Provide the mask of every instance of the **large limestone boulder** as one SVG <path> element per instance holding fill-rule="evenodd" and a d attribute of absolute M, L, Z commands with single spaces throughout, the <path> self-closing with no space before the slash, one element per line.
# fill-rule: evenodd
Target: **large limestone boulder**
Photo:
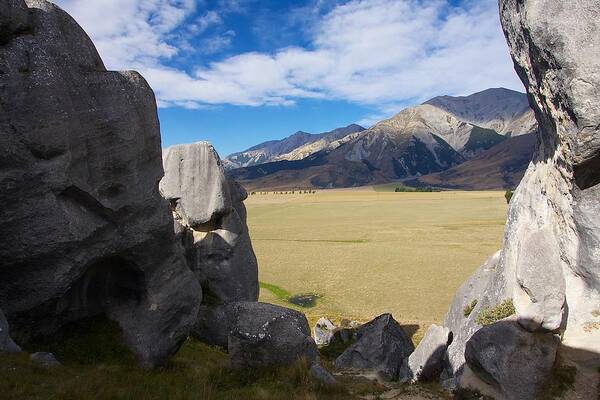
<path fill-rule="evenodd" d="M 416 382 L 421 381 L 429 381 L 439 378 L 444 366 L 444 362 L 447 348 L 452 340 L 452 334 L 450 329 L 433 324 L 428 329 L 425 335 L 413 353 L 408 358 L 407 364 L 402 368 L 401 379 L 403 380 Z"/>
<path fill-rule="evenodd" d="M 14 342 L 10 336 L 9 326 L 7 321 L 1 309 L 0 312 L 0 352 L 5 352 L 12 353 L 21 351 L 21 348 Z"/>
<path fill-rule="evenodd" d="M 187 262 L 202 287 L 203 299 L 197 322 L 194 329 L 194 335 L 207 343 L 224 346 L 228 332 L 223 321 L 222 306 L 232 302 L 257 301 L 259 293 L 257 260 L 253 251 L 246 221 L 246 210 L 243 202 L 247 197 L 246 191 L 234 181 L 227 178 L 220 159 L 213 147 L 204 141 L 192 144 L 174 146 L 164 150 L 163 157 L 165 175 L 160 184 L 161 193 L 171 204 L 178 236 L 186 250 Z"/>
<path fill-rule="evenodd" d="M 102 313 L 119 322 L 126 342 L 146 367 L 151 367 L 165 362 L 186 338 L 196 317 L 202 290 L 185 264 L 182 247 L 174 239 L 173 220 L 167 202 L 160 196 L 157 183 L 163 175 L 159 126 L 153 92 L 142 77 L 134 72 L 108 72 L 89 38 L 73 19 L 58 7 L 44 0 L 9 0 L 0 2 L 0 146 L 0 201 L 3 205 L 0 221 L 0 305 L 11 324 L 13 337 L 21 342 L 52 333 L 69 322 Z"/>
<path fill-rule="evenodd" d="M 511 200 L 503 247 L 483 293 L 484 303 L 476 307 L 483 307 L 506 298 L 512 298 L 516 311 L 516 321 L 524 329 L 516 335 L 534 346 L 530 351 L 540 351 L 543 341 L 533 340 L 541 335 L 551 338 L 559 332 L 562 340 L 558 348 L 560 362 L 574 366 L 577 371 L 574 392 L 580 398 L 597 398 L 598 388 L 597 370 L 600 366 L 600 218 L 600 94 L 600 3 L 596 0 L 499 0 L 501 20 L 518 75 L 525 85 L 539 125 L 538 146 L 528 170 Z M 482 328 L 471 318 L 461 319 L 454 303 L 445 323 L 455 333 L 454 342 L 449 349 L 450 366 L 448 370 L 461 386 L 496 389 L 506 397 L 510 393 L 506 381 L 498 380 L 491 386 L 487 369 L 471 368 L 460 355 L 460 349 Z M 511 346 L 495 347 L 496 357 L 502 359 Z M 510 371 L 497 370 L 495 376 L 508 376 Z M 480 347 L 469 350 L 473 361 Z M 508 364 L 502 363 L 497 368 L 508 368 Z M 551 354 L 553 347 L 544 347 Z"/>
<path fill-rule="evenodd" d="M 303 314 L 294 310 L 274 305 L 255 302 L 245 302 L 230 305 L 228 314 L 231 325 L 228 337 L 228 349 L 230 356 L 230 363 L 233 368 L 247 368 L 288 365 L 292 364 L 300 359 L 304 359 L 312 366 L 317 360 L 317 346 L 311 337 L 308 322 Z"/>
<path fill-rule="evenodd" d="M 557 335 L 538 333 L 531 333 L 523 329 L 519 324 L 514 321 L 507 320 L 488 325 L 477 331 L 467 342 L 465 354 L 467 363 L 472 370 L 486 382 L 502 393 L 503 397 L 512 400 L 522 400 L 538 398 L 555 362 L 556 351 L 559 341 Z"/>
<path fill-rule="evenodd" d="M 386 380 L 394 380 L 398 378 L 400 369 L 405 359 L 414 351 L 414 345 L 398 323 L 390 314 L 384 314 L 357 329 L 354 342 L 335 360 L 335 368 L 342 371 L 363 373 L 367 374 L 374 373 Z"/>

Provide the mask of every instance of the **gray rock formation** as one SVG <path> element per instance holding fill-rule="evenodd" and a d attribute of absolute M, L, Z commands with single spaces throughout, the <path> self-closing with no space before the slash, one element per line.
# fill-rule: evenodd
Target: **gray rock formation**
<path fill-rule="evenodd" d="M 327 346 L 330 342 L 338 328 L 334 323 L 327 318 L 323 317 L 318 320 L 313 329 L 313 336 L 317 345 L 320 346 Z"/>
<path fill-rule="evenodd" d="M 51 334 L 66 323 L 102 313 L 119 322 L 126 342 L 145 366 L 151 367 L 165 362 L 186 338 L 197 313 L 201 289 L 186 265 L 182 248 L 174 240 L 173 221 L 167 203 L 160 196 L 157 183 L 162 176 L 159 124 L 153 92 L 142 77 L 134 72 L 108 72 L 89 38 L 72 18 L 55 5 L 43 0 L 10 0 L 0 2 L 0 146 L 0 201 L 3 205 L 0 221 L 0 305 L 10 322 L 13 337 L 21 342 L 43 335 Z"/>
<path fill-rule="evenodd" d="M 323 384 L 329 386 L 336 385 L 338 382 L 332 374 L 319 364 L 315 363 L 311 367 L 309 371 L 311 376 Z"/>
<path fill-rule="evenodd" d="M 38 352 L 30 355 L 31 362 L 39 366 L 46 368 L 54 368 L 62 366 L 62 365 L 56 358 L 53 353 L 43 352 Z"/>
<path fill-rule="evenodd" d="M 488 325 L 477 331 L 467 342 L 465 354 L 466 360 L 470 368 L 487 383 L 502 393 L 503 397 L 510 400 L 518 400 L 535 399 L 539 397 L 540 392 L 548 377 L 554 364 L 559 339 L 556 335 L 540 333 L 531 333 L 524 330 L 517 322 L 507 320 Z"/>
<path fill-rule="evenodd" d="M 408 357 L 407 368 L 403 368 L 403 372 L 401 378 L 405 380 L 410 380 L 414 382 L 421 381 L 427 381 L 439 378 L 444 366 L 444 360 L 447 348 L 452 340 L 452 334 L 450 329 L 433 324 L 428 329 L 425 335 L 413 353 Z"/>
<path fill-rule="evenodd" d="M 410 339 L 390 314 L 384 314 L 357 329 L 355 341 L 335 360 L 335 368 L 342 371 L 355 371 L 363 373 L 374 373 L 387 380 L 394 380 L 398 378 L 400 368 L 404 361 L 413 351 L 414 347 Z"/>
<path fill-rule="evenodd" d="M 246 222 L 246 210 L 243 202 L 247 197 L 247 193 L 240 185 L 226 177 L 219 156 L 211 145 L 205 142 L 193 143 L 195 144 L 174 146 L 165 150 L 163 155 L 165 175 L 160 184 L 161 193 L 171 204 L 178 236 L 185 248 L 187 261 L 202 287 L 202 304 L 194 330 L 194 335 L 208 343 L 222 346 L 226 343 L 227 331 L 222 319 L 223 305 L 232 302 L 257 301 L 259 292 L 257 262 L 251 243 Z"/>
<path fill-rule="evenodd" d="M 227 313 L 232 324 L 228 339 L 228 349 L 230 356 L 230 363 L 233 368 L 245 368 L 262 367 L 278 365 L 289 365 L 304 357 L 310 366 L 317 360 L 317 347 L 314 341 L 310 336 L 310 330 L 305 316 L 300 312 L 286 308 L 269 304 L 253 302 L 231 304 Z"/>
<path fill-rule="evenodd" d="M 554 332 L 560 332 L 562 341 L 558 349 L 561 362 L 575 366 L 577 370 L 574 392 L 581 398 L 594 398 L 598 392 L 597 370 L 600 365 L 600 245 L 600 103 L 596 100 L 600 89 L 600 38 L 598 25 L 600 5 L 597 0 L 499 0 L 501 19 L 518 75 L 527 87 L 531 106 L 535 112 L 539 127 L 538 147 L 533 160 L 510 204 L 503 248 L 483 296 L 484 300 L 476 309 L 503 298 L 513 298 L 518 323 L 524 330 L 516 335 L 534 346 L 543 346 L 535 339 L 541 335 L 551 338 Z M 460 386 L 489 387 L 489 367 L 472 369 L 455 357 L 451 369 Z M 455 342 L 448 350 L 452 365 L 452 347 L 459 348 L 479 329 L 470 316 L 466 321 L 458 316 L 453 304 L 446 323 L 455 333 Z M 494 387 L 506 396 L 510 393 L 506 382 L 496 378 Z M 478 347 L 471 349 L 471 366 L 476 365 Z M 497 359 L 504 359 L 504 348 L 497 347 Z M 509 371 L 496 371 L 494 376 L 508 376 Z M 541 347 L 528 349 L 534 354 Z M 501 364 L 498 368 L 508 368 L 507 364 Z M 552 347 L 544 347 L 552 354 Z"/>
<path fill-rule="evenodd" d="M 0 352 L 5 352 L 12 353 L 21 351 L 21 348 L 14 342 L 10 336 L 10 332 L 8 323 L 1 309 L 0 312 Z"/>

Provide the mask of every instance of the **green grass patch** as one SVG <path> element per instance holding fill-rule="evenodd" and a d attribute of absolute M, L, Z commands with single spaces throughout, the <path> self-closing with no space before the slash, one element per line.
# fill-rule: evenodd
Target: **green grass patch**
<path fill-rule="evenodd" d="M 276 285 L 263 282 L 259 282 L 259 286 L 261 289 L 265 289 L 269 291 L 273 294 L 279 299 L 287 302 L 289 298 L 292 295 L 288 291 Z"/>
<path fill-rule="evenodd" d="M 463 310 L 463 313 L 465 317 L 469 317 L 473 310 L 476 306 L 478 302 L 477 299 L 473 299 L 469 304 L 467 304 Z"/>
<path fill-rule="evenodd" d="M 477 314 L 476 322 L 482 325 L 489 325 L 496 322 L 515 314 L 516 312 L 512 299 L 508 299 L 493 307 L 484 309 Z"/>
<path fill-rule="evenodd" d="M 276 285 L 271 284 L 263 282 L 259 282 L 260 289 L 265 289 L 269 291 L 273 294 L 280 300 L 299 307 L 306 308 L 310 308 L 315 307 L 317 303 L 317 299 L 321 298 L 322 296 L 318 294 L 312 293 L 306 293 L 293 295 L 286 290 Z"/>
<path fill-rule="evenodd" d="M 140 399 L 151 400 L 174 399 L 230 400 L 234 399 L 255 400 L 277 400 L 283 398 L 293 400 L 318 399 L 355 399 L 343 386 L 325 387 L 309 375 L 306 361 L 302 360 L 289 367 L 242 370 L 233 370 L 228 367 L 228 355 L 220 350 L 190 339 L 166 367 L 155 371 L 146 371 L 135 365 L 112 360 L 106 363 L 94 365 L 65 363 L 65 367 L 52 369 L 41 368 L 30 362 L 28 354 L 0 354 L 0 398 L 40 400 L 97 400 L 110 399 L 119 400 Z"/>

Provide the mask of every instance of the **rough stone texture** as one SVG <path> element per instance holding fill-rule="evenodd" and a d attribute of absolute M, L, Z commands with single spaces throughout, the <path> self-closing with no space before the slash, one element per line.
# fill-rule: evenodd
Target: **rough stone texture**
<path fill-rule="evenodd" d="M 499 272 L 498 265 L 500 257 L 500 251 L 492 256 L 460 287 L 444 320 L 444 326 L 450 329 L 453 335 L 453 339 L 447 350 L 446 365 L 443 378 L 450 381 L 445 383 L 453 388 L 457 386 L 462 378 L 465 366 L 464 354 L 466 341 L 482 326 L 475 321 L 479 312 L 486 307 L 496 305 L 506 298 L 506 290 L 503 276 Z M 471 304 L 473 300 L 477 300 L 477 305 L 468 316 L 464 315 L 465 306 Z"/>
<path fill-rule="evenodd" d="M 316 379 L 326 386 L 337 385 L 337 381 L 333 375 L 323 367 L 319 364 L 315 363 L 311 367 L 309 371 L 312 377 Z"/>
<path fill-rule="evenodd" d="M 413 352 L 414 347 L 410 339 L 390 314 L 384 314 L 357 329 L 355 341 L 336 359 L 335 364 L 336 369 L 344 371 L 373 372 L 388 380 L 394 380 L 398 378 L 400 368 L 405 359 Z"/>
<path fill-rule="evenodd" d="M 7 352 L 12 353 L 21 351 L 21 348 L 14 342 L 10 336 L 10 332 L 8 323 L 1 309 L 0 312 L 0 352 Z"/>
<path fill-rule="evenodd" d="M 311 366 L 317 360 L 317 347 L 314 341 L 310 336 L 310 330 L 305 316 L 300 312 L 286 308 L 269 304 L 254 302 L 244 302 L 229 305 L 228 315 L 230 315 L 232 326 L 228 338 L 228 349 L 230 356 L 230 363 L 233 368 L 244 368 L 263 367 L 277 365 L 289 365 L 304 357 Z"/>
<path fill-rule="evenodd" d="M 0 305 L 10 322 L 14 339 L 24 341 L 39 335 L 49 335 L 68 322 L 102 313 L 119 322 L 127 343 L 145 366 L 151 367 L 166 361 L 186 338 L 197 312 L 201 289 L 186 265 L 181 247 L 174 239 L 173 222 L 167 203 L 161 198 L 157 184 L 162 174 L 159 124 L 153 92 L 141 76 L 134 72 L 108 72 L 89 38 L 73 19 L 56 6 L 43 0 L 2 1 L 0 8 L 0 201 L 3 205 L 0 221 Z"/>
<path fill-rule="evenodd" d="M 490 299 L 489 287 L 505 288 L 495 299 L 512 298 L 517 312 L 517 321 L 532 336 L 528 339 L 534 347 L 541 342 L 531 339 L 542 333 L 552 338 L 554 332 L 561 332 L 562 342 L 558 349 L 562 361 L 576 366 L 578 373 L 574 391 L 581 399 L 597 396 L 598 385 L 597 370 L 600 365 L 600 334 L 598 313 L 600 298 L 600 105 L 597 98 L 600 91 L 600 2 L 596 0 L 499 0 L 501 20 L 518 75 L 527 88 L 531 105 L 539 125 L 538 144 L 535 156 L 511 201 L 502 252 L 484 294 Z M 451 321 L 446 324 L 455 334 L 455 343 L 449 347 L 449 357 L 452 364 L 452 347 L 460 348 L 479 327 L 469 318 L 461 324 L 455 309 L 450 309 Z M 456 357 L 451 367 L 461 386 L 479 386 L 459 376 L 470 369 Z M 479 369 L 474 371 L 477 378 L 486 380 L 487 376 Z M 509 389 L 500 383 L 500 390 L 507 394 Z M 527 338 L 527 333 L 520 333 L 519 337 Z"/>
<path fill-rule="evenodd" d="M 25 32 L 31 28 L 29 21 L 27 6 L 23 0 L 4 0 L 0 6 L 0 44 L 3 44 L 9 41 L 13 35 Z"/>
<path fill-rule="evenodd" d="M 252 246 L 246 223 L 246 210 L 243 202 L 247 197 L 247 193 L 240 185 L 226 177 L 220 158 L 212 146 L 204 141 L 192 144 L 174 146 L 165 150 L 163 156 L 165 175 L 160 184 L 161 194 L 170 202 L 174 217 L 178 236 L 185 248 L 187 261 L 202 287 L 203 301 L 194 330 L 194 335 L 207 343 L 224 346 L 228 332 L 218 329 L 225 326 L 219 319 L 223 316 L 219 307 L 230 302 L 257 301 L 259 292 L 257 262 Z"/>
<path fill-rule="evenodd" d="M 56 358 L 53 353 L 43 352 L 38 352 L 30 355 L 30 360 L 35 364 L 45 368 L 53 368 L 63 366 Z"/>
<path fill-rule="evenodd" d="M 440 375 L 444 366 L 444 359 L 446 354 L 446 350 L 452 339 L 452 334 L 450 329 L 433 324 L 428 329 L 425 335 L 413 353 L 409 356 L 406 370 L 406 374 L 402 378 L 414 381 L 425 381 L 437 379 Z"/>
<path fill-rule="evenodd" d="M 477 331 L 467 342 L 465 354 L 466 360 L 469 366 L 479 377 L 502 393 L 503 397 L 509 400 L 532 400 L 537 398 L 554 364 L 557 348 L 559 341 L 557 335 L 540 333 L 531 333 L 525 330 L 515 321 L 505 320 L 486 326 Z"/>
<path fill-rule="evenodd" d="M 323 317 L 318 320 L 313 329 L 313 336 L 317 345 L 320 346 L 327 346 L 330 342 L 332 338 L 338 327 L 334 324 L 327 318 Z"/>

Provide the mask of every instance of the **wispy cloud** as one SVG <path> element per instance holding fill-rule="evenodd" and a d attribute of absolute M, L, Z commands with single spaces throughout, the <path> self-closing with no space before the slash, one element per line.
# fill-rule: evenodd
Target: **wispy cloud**
<path fill-rule="evenodd" d="M 144 74 L 156 92 L 161 106 L 196 107 L 217 104 L 258 106 L 265 105 L 288 105 L 305 98 L 338 99 L 374 106 L 384 111 L 403 103 L 423 100 L 438 94 L 464 94 L 495 86 L 522 89 L 514 73 L 499 23 L 496 0 L 466 0 L 461 7 L 453 7 L 443 0 L 354 0 L 334 7 L 329 0 L 316 2 L 316 7 L 328 2 L 326 14 L 311 15 L 310 46 L 277 48 L 267 53 L 243 53 L 204 65 L 189 65 L 185 70 L 171 68 L 168 61 L 184 48 L 168 38 L 178 29 L 193 26 L 196 33 L 204 32 L 210 24 L 220 24 L 220 14 L 200 10 L 199 19 L 188 21 L 198 6 L 194 0 L 104 0 L 100 3 L 81 0 L 60 0 L 59 4 L 71 12 L 92 36 L 109 68 L 135 68 Z M 199 40 L 196 50 L 210 54 L 230 45 L 235 33 L 231 31 Z M 244 1 L 222 0 L 222 12 L 244 9 Z"/>

